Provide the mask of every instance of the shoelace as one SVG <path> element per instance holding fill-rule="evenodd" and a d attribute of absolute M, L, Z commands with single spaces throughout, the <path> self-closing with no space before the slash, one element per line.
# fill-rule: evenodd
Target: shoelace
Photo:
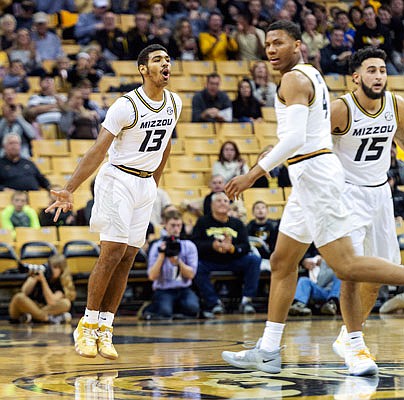
<path fill-rule="evenodd" d="M 87 346 L 92 346 L 96 343 L 97 335 L 95 330 L 90 328 L 83 327 L 83 338 Z"/>
<path fill-rule="evenodd" d="M 112 337 L 113 335 L 111 331 L 107 330 L 103 331 L 99 331 L 98 333 L 98 337 L 104 346 L 112 346 Z"/>

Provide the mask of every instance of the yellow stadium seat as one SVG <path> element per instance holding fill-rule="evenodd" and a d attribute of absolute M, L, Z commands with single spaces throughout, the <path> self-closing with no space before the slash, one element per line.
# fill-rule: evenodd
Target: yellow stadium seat
<path fill-rule="evenodd" d="M 14 245 L 14 236 L 12 232 L 9 230 L 0 228 L 0 242 L 3 242 L 12 245 Z"/>
<path fill-rule="evenodd" d="M 171 154 L 175 155 L 184 154 L 184 143 L 183 139 L 179 138 L 173 138 L 171 141 L 172 146 L 171 149 Z"/>
<path fill-rule="evenodd" d="M 243 76 L 247 76 L 250 74 L 249 67 L 249 62 L 246 60 L 237 60 L 231 61 L 227 60 L 225 61 L 216 61 L 216 70 L 218 74 L 223 75 L 235 75 L 238 77 Z"/>
<path fill-rule="evenodd" d="M 69 142 L 69 147 L 71 156 L 75 157 L 79 157 L 83 156 L 94 143 L 96 141 L 89 139 L 90 140 L 85 139 L 81 140 L 82 139 L 70 139 Z"/>
<path fill-rule="evenodd" d="M 120 77 L 122 76 L 126 76 L 135 78 L 141 78 L 140 71 L 139 73 L 137 63 L 136 61 L 124 60 L 113 60 L 112 62 L 111 60 L 111 65 L 116 74 Z"/>
<path fill-rule="evenodd" d="M 274 107 L 261 107 L 263 118 L 265 121 L 272 122 L 276 122 L 277 120 L 275 111 Z"/>
<path fill-rule="evenodd" d="M 177 94 L 181 97 L 183 108 L 186 107 L 191 108 L 192 106 L 192 99 L 194 95 L 194 93 L 192 92 L 181 92 Z"/>
<path fill-rule="evenodd" d="M 51 174 L 47 174 L 47 179 L 50 181 L 51 185 L 56 185 L 64 187 L 71 175 L 66 175 L 55 173 Z"/>
<path fill-rule="evenodd" d="M 215 123 L 216 134 L 224 140 L 230 139 L 232 137 L 253 137 L 253 127 L 252 123 L 246 122 L 224 122 L 220 123 Z"/>
<path fill-rule="evenodd" d="M 136 27 L 135 26 L 135 22 L 134 17 L 132 14 L 120 14 L 118 17 L 118 23 L 119 27 L 122 31 L 126 32 L 132 28 Z"/>
<path fill-rule="evenodd" d="M 69 156 L 67 157 L 52 157 L 52 161 L 53 171 L 60 174 L 68 174 L 66 175 L 72 174 L 75 169 L 76 169 L 78 162 L 78 157 Z"/>
<path fill-rule="evenodd" d="M 185 142 L 185 153 L 189 155 L 196 154 L 211 154 L 218 155 L 221 145 L 219 140 L 215 138 L 199 139 L 187 138 Z"/>
<path fill-rule="evenodd" d="M 327 86 L 330 91 L 345 91 L 347 90 L 347 86 L 346 82 L 345 77 L 344 75 L 327 75 L 323 77 Z"/>
<path fill-rule="evenodd" d="M 190 107 L 183 107 L 181 111 L 180 117 L 179 118 L 179 122 L 191 122 L 192 120 L 192 108 Z"/>
<path fill-rule="evenodd" d="M 39 169 L 41 173 L 46 175 L 52 172 L 52 168 L 51 159 L 50 157 L 35 157 L 31 159 L 38 168 Z"/>
<path fill-rule="evenodd" d="M 204 174 L 199 172 L 194 173 L 180 172 L 173 172 L 164 174 L 164 183 L 166 188 L 192 188 L 204 186 L 206 185 L 206 180 Z"/>
<path fill-rule="evenodd" d="M 171 171 L 192 172 L 209 172 L 211 169 L 210 163 L 207 155 L 195 155 L 191 156 L 181 155 L 174 155 L 170 157 Z"/>
<path fill-rule="evenodd" d="M 220 90 L 227 92 L 229 95 L 229 92 L 237 93 L 239 80 L 237 76 L 232 76 L 226 75 L 222 77 L 220 85 Z M 234 100 L 236 96 L 232 96 L 231 100 Z"/>
<path fill-rule="evenodd" d="M 167 188 L 166 190 L 167 192 L 170 197 L 171 203 L 177 206 L 180 206 L 184 201 L 191 200 L 197 200 L 202 198 L 199 188 L 191 188 L 193 189 L 187 188 L 182 189 L 176 188 Z"/>
<path fill-rule="evenodd" d="M 47 157 L 62 156 L 69 156 L 68 143 L 66 139 L 51 140 L 51 139 L 47 140 L 43 140 L 35 140 L 31 141 L 32 149 L 34 157 L 42 157 L 49 156 Z"/>
<path fill-rule="evenodd" d="M 30 191 L 28 192 L 29 200 L 29 205 L 36 210 L 37 214 L 38 213 L 49 205 L 50 200 L 48 191 L 44 190 L 40 190 L 36 191 Z"/>
<path fill-rule="evenodd" d="M 48 124 L 40 124 L 40 127 L 43 139 L 52 140 L 54 140 L 62 138 L 62 134 L 57 124 L 50 123 Z"/>
<path fill-rule="evenodd" d="M 75 56 L 80 52 L 81 48 L 81 46 L 77 44 L 66 44 L 62 43 L 62 49 L 64 53 L 65 54 L 69 56 L 70 55 Z"/>
<path fill-rule="evenodd" d="M 184 75 L 195 75 L 206 76 L 215 71 L 215 65 L 213 61 L 182 61 L 182 71 Z"/>
<path fill-rule="evenodd" d="M 237 137 L 231 138 L 231 141 L 235 142 L 239 150 L 242 155 L 247 154 L 259 154 L 262 150 L 260 143 L 256 137 L 252 136 L 253 137 L 245 138 L 241 138 Z"/>
<path fill-rule="evenodd" d="M 213 123 L 209 122 L 204 123 L 204 122 L 200 123 L 194 122 L 187 123 L 183 122 L 179 122 L 176 127 L 177 136 L 181 138 L 204 138 L 215 137 L 215 127 Z"/>
<path fill-rule="evenodd" d="M 169 89 L 175 92 L 193 92 L 203 90 L 204 84 L 201 77 L 197 76 L 172 76 L 169 81 Z"/>
<path fill-rule="evenodd" d="M 245 203 L 252 204 L 258 200 L 263 201 L 267 204 L 272 205 L 284 205 L 285 203 L 284 196 L 282 188 L 250 188 L 243 193 L 243 196 Z"/>
<path fill-rule="evenodd" d="M 397 76 L 390 75 L 388 78 L 388 87 L 389 89 L 394 91 L 399 90 L 404 90 L 404 79 L 402 75 L 395 75 Z"/>

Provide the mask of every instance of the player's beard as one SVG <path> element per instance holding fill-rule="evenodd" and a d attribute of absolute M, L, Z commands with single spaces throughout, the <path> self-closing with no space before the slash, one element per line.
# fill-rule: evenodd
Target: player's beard
<path fill-rule="evenodd" d="M 371 87 L 365 85 L 365 84 L 362 80 L 361 82 L 361 87 L 365 94 L 365 95 L 371 99 L 379 99 L 383 97 L 384 97 L 385 92 L 387 84 L 387 81 L 383 88 L 382 91 L 378 92 L 373 91 Z"/>

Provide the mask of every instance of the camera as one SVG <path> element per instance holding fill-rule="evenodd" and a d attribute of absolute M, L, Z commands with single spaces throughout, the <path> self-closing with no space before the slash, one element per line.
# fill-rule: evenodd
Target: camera
<path fill-rule="evenodd" d="M 180 238 L 173 236 L 168 236 L 163 239 L 163 240 L 166 244 L 166 248 L 164 251 L 166 257 L 173 257 L 178 256 L 181 250 Z"/>
<path fill-rule="evenodd" d="M 19 263 L 19 268 L 18 266 L 19 271 L 23 273 L 27 273 L 30 275 L 38 275 L 40 272 L 45 273 L 47 269 L 46 265 L 40 264 L 33 264 L 23 263 Z"/>

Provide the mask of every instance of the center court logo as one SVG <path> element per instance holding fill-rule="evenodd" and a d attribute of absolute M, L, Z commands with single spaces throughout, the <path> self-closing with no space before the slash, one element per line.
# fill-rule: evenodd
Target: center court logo
<path fill-rule="evenodd" d="M 378 377 L 355 377 L 346 375 L 346 370 L 339 364 L 321 368 L 306 365 L 290 367 L 286 366 L 279 375 L 270 375 L 257 371 L 247 371 L 224 366 L 142 369 L 106 369 L 95 371 L 81 371 L 50 374 L 19 378 L 14 381 L 15 388 L 51 395 L 71 395 L 78 399 L 146 399 L 150 398 L 191 399 L 241 399 L 246 400 L 296 398 L 315 395 L 317 399 L 373 399 L 391 397 L 404 398 L 404 367 L 385 364 L 380 366 L 380 373 Z"/>

